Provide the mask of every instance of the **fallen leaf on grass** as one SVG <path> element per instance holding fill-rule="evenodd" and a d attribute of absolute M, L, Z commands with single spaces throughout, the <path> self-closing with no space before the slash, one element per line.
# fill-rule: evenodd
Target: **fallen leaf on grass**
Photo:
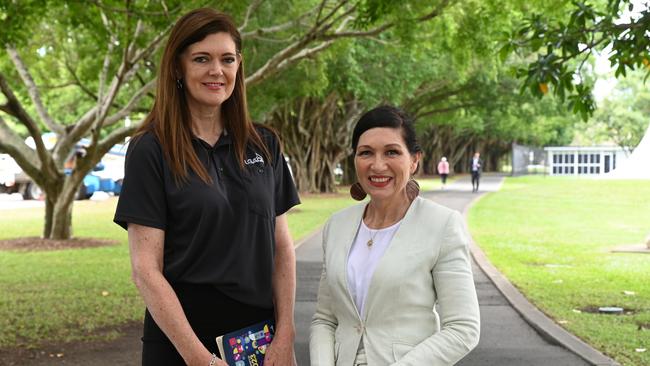
<path fill-rule="evenodd" d="M 629 296 L 634 296 L 637 294 L 633 291 L 623 291 L 623 294 Z"/>
<path fill-rule="evenodd" d="M 558 323 L 561 324 L 567 324 L 570 322 L 567 320 L 559 320 Z"/>
<path fill-rule="evenodd" d="M 102 291 L 101 295 L 102 293 L 102 297 L 103 296 L 105 297 L 109 295 L 109 292 L 107 291 Z"/>
<path fill-rule="evenodd" d="M 635 349 L 636 352 L 641 353 L 646 352 L 646 348 L 639 348 Z"/>
<path fill-rule="evenodd" d="M 571 310 L 575 313 L 582 313 L 582 311 L 578 309 L 573 309 Z"/>

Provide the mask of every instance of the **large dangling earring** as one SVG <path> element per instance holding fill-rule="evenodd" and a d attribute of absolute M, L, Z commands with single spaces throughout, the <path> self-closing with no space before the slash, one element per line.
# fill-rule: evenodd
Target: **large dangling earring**
<path fill-rule="evenodd" d="M 406 186 L 406 192 L 408 199 L 412 201 L 413 200 L 418 196 L 420 191 L 420 187 L 417 181 L 412 177 L 411 177 Z"/>
<path fill-rule="evenodd" d="M 350 196 L 354 199 L 358 201 L 362 201 L 367 195 L 367 194 L 363 189 L 359 182 L 355 182 L 350 188 Z"/>
<path fill-rule="evenodd" d="M 182 79 L 178 78 L 180 79 L 176 79 L 176 84 L 178 90 L 183 89 L 183 83 Z"/>

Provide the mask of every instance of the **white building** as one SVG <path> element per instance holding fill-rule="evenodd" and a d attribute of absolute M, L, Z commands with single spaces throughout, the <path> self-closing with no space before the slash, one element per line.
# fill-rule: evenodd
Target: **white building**
<path fill-rule="evenodd" d="M 617 146 L 592 146 L 588 147 L 574 146 L 566 146 L 562 147 L 548 147 L 544 148 L 547 154 L 549 170 L 549 175 L 599 175 L 608 173 L 612 171 L 627 158 L 625 151 L 621 148 Z"/>

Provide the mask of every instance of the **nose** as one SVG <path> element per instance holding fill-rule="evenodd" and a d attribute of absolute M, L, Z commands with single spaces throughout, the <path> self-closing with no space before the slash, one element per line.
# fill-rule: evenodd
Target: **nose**
<path fill-rule="evenodd" d="M 223 70 L 219 60 L 214 60 L 211 65 L 209 72 L 210 75 L 221 76 L 223 75 Z"/>
<path fill-rule="evenodd" d="M 371 168 L 373 171 L 380 172 L 384 170 L 386 166 L 386 163 L 382 154 L 376 154 L 373 159 L 371 163 Z"/>

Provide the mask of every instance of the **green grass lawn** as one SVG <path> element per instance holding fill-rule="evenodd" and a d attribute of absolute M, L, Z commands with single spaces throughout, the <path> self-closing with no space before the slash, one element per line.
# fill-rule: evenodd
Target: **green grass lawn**
<path fill-rule="evenodd" d="M 440 176 L 424 176 L 416 178 L 417 181 L 420 186 L 421 191 L 427 191 L 438 190 L 442 187 Z M 453 177 L 447 177 L 447 185 L 451 184 L 455 178 Z"/>
<path fill-rule="evenodd" d="M 624 365 L 650 365 L 650 254 L 633 254 L 611 253 L 610 249 L 619 245 L 641 243 L 650 232 L 650 184 L 646 181 L 612 181 L 542 177 L 507 178 L 501 191 L 484 197 L 469 213 L 469 225 L 474 238 L 495 266 L 503 273 L 538 307 L 567 329 Z M 628 313 L 616 316 L 590 313 L 585 310 L 602 306 L 622 306 Z M 635 351 L 646 348 L 645 352 Z"/>
<path fill-rule="evenodd" d="M 73 214 L 74 237 L 90 237 L 116 239 L 119 245 L 109 247 L 35 252 L 0 251 L 0 347 L 12 347 L 16 346 L 37 347 L 40 343 L 59 342 L 97 338 L 107 339 L 116 336 L 116 326 L 132 321 L 141 321 L 143 314 L 144 306 L 130 278 L 130 266 L 126 232 L 111 222 L 117 199 L 111 199 L 102 202 L 76 201 Z M 355 202 L 347 194 L 329 195 L 307 195 L 302 198 L 303 204 L 291 211 L 288 217 L 291 231 L 296 242 L 317 228 L 334 212 Z M 44 209 L 28 209 L 0 210 L 0 239 L 41 235 Z"/>

